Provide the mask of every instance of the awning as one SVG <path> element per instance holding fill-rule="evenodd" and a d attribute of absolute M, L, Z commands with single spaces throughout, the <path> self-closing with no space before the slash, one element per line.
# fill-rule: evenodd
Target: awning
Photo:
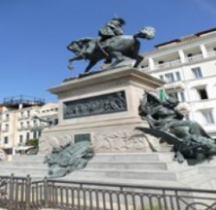
<path fill-rule="evenodd" d="M 35 146 L 18 146 L 20 147 L 15 147 L 15 150 L 20 151 L 18 150 L 23 150 L 24 151 L 34 147 Z"/>

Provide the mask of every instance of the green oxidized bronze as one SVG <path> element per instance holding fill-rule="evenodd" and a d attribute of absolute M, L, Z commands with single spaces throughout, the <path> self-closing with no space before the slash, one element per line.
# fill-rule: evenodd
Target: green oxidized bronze
<path fill-rule="evenodd" d="M 56 118 L 44 119 L 38 116 L 33 116 L 33 119 L 37 119 L 41 122 L 45 122 L 46 123 L 50 126 L 53 126 L 58 124 L 58 119 Z"/>
<path fill-rule="evenodd" d="M 98 61 L 105 60 L 105 64 L 111 64 L 106 68 L 109 69 L 113 68 L 126 59 L 126 57 L 135 60 L 134 68 L 135 66 L 136 68 L 143 59 L 143 56 L 139 55 L 140 45 L 138 38 L 148 39 L 149 40 L 154 38 L 155 34 L 155 29 L 152 27 L 146 27 L 142 29 L 134 35 L 124 35 L 122 27 L 126 22 L 121 18 L 114 18 L 98 31 L 99 38 L 90 38 L 88 37 L 81 39 L 76 40 L 71 42 L 67 47 L 68 50 L 73 52 L 76 56 L 70 59 L 69 60 L 69 69 L 72 69 L 71 62 L 78 60 L 88 60 L 89 62 L 88 66 L 86 67 L 85 72 L 88 72 Z M 112 62 L 112 59 L 116 60 Z"/>
<path fill-rule="evenodd" d="M 62 146 L 58 148 L 54 147 L 51 154 L 47 156 L 46 157 L 44 163 L 47 163 L 49 167 L 49 177 L 52 178 L 57 178 L 62 177 L 76 170 L 82 169 L 86 166 L 88 162 L 94 155 L 94 151 L 92 148 L 90 141 L 82 141 L 74 144 L 70 143 L 64 146 Z"/>
<path fill-rule="evenodd" d="M 184 115 L 183 115 L 175 109 L 179 103 L 177 100 L 170 98 L 163 101 L 158 98 L 152 94 L 145 92 L 144 96 L 140 103 L 139 110 L 139 114 L 142 119 L 146 120 L 149 124 L 150 128 L 139 127 L 135 128 L 147 134 L 150 134 L 159 138 L 165 141 L 169 144 L 173 145 L 173 150 L 175 153 L 175 157 L 174 159 L 181 163 L 186 159 L 189 164 L 193 164 L 202 162 L 206 160 L 210 160 L 216 153 L 216 143 L 197 122 L 192 121 L 188 120 L 184 120 Z"/>

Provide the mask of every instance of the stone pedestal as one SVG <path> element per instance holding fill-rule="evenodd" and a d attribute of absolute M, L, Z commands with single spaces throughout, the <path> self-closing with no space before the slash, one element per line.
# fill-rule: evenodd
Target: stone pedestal
<path fill-rule="evenodd" d="M 47 128 L 44 130 L 40 139 L 40 153 L 46 154 L 49 153 L 52 147 L 67 144 L 65 143 L 79 141 L 85 139 L 89 139 L 94 146 L 97 152 L 113 152 L 148 151 L 149 146 L 145 136 L 133 137 L 136 133 L 133 129 L 137 126 L 148 126 L 147 123 L 141 120 L 138 114 L 138 108 L 140 100 L 145 90 L 153 92 L 159 87 L 164 84 L 162 81 L 133 68 L 127 67 L 124 67 L 105 71 L 101 71 L 68 80 L 57 86 L 49 89 L 50 92 L 58 96 L 59 104 L 59 124 L 53 127 Z"/>

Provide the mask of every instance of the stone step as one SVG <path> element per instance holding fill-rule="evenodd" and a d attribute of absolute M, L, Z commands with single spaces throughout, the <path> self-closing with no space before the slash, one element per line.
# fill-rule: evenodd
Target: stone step
<path fill-rule="evenodd" d="M 45 158 L 45 155 L 14 155 L 13 157 L 12 155 L 12 160 L 10 161 L 15 162 L 43 162 Z"/>
<path fill-rule="evenodd" d="M 157 180 L 172 181 L 176 181 L 187 177 L 196 175 L 198 172 L 197 168 L 190 168 L 182 170 L 176 171 L 172 171 L 152 170 L 125 170 L 121 169 L 117 170 L 111 169 L 90 169 L 86 168 L 86 169 L 78 171 L 76 171 L 66 176 L 69 178 L 72 178 L 77 176 L 84 177 L 90 177 L 111 178 L 129 179 L 150 180 Z"/>
<path fill-rule="evenodd" d="M 8 174 L 8 175 L 13 173 L 14 174 L 20 174 L 20 173 L 33 175 L 36 174 L 47 174 L 48 172 L 48 168 L 26 168 L 22 167 L 12 168 L 8 167 L 6 168 L 2 168 L 0 171 L 0 175 L 3 174 Z"/>
<path fill-rule="evenodd" d="M 129 179 L 111 178 L 107 178 L 105 179 L 101 177 L 90 177 L 74 176 L 72 177 L 66 176 L 64 177 L 55 179 L 55 180 L 59 180 L 81 182 L 91 182 L 92 184 L 96 183 L 107 184 L 129 184 L 127 183 L 142 186 L 154 186 L 175 187 L 181 187 L 185 188 L 187 186 L 177 181 L 170 181 L 156 180 L 152 180 L 134 179 Z"/>
<path fill-rule="evenodd" d="M 143 162 L 156 161 L 171 161 L 173 157 L 173 154 L 171 153 L 105 153 L 101 154 L 96 154 L 92 160 L 98 162 L 114 162 L 130 161 L 138 161 Z"/>
<path fill-rule="evenodd" d="M 47 173 L 32 174 L 19 171 L 14 173 L 2 172 L 0 172 L 0 176 L 11 176 L 12 173 L 15 178 L 16 177 L 24 177 L 24 178 L 28 176 L 29 174 L 31 178 L 35 180 L 35 179 L 37 180 L 41 180 L 45 178 L 43 177 L 48 177 Z"/>
<path fill-rule="evenodd" d="M 0 175 L 8 175 L 14 174 L 16 176 L 24 176 L 29 175 L 33 176 L 36 175 L 40 177 L 42 177 L 47 176 L 48 172 L 48 166 L 44 164 L 45 165 L 39 165 L 39 168 L 37 165 L 33 165 L 33 164 L 29 166 L 21 165 L 23 166 L 18 165 L 14 166 L 10 161 L 10 164 L 5 163 L 1 164 L 0 165 Z"/>
<path fill-rule="evenodd" d="M 103 169 L 106 168 L 119 170 L 118 169 L 129 169 L 140 170 L 138 169 L 145 170 L 149 169 L 166 170 L 170 170 L 183 169 L 195 167 L 196 166 L 187 166 L 189 165 L 185 162 L 181 164 L 175 161 L 156 161 L 158 160 L 152 161 L 142 161 L 138 160 L 134 161 L 128 160 L 120 161 L 116 160 L 111 162 L 112 161 L 107 162 L 99 160 L 100 161 L 97 160 L 91 159 L 86 167 L 87 168 Z"/>
<path fill-rule="evenodd" d="M 215 177 L 216 173 L 216 165 L 210 165 L 208 166 L 204 165 L 206 166 L 199 166 L 199 173 L 205 175 L 214 175 Z"/>
<path fill-rule="evenodd" d="M 215 175 L 211 175 L 197 174 L 197 175 L 185 178 L 186 179 L 179 180 L 179 182 L 189 187 L 194 189 L 198 189 L 215 190 L 216 188 L 216 177 Z"/>
<path fill-rule="evenodd" d="M 0 171 L 3 168 L 7 167 L 10 168 L 16 168 L 18 167 L 31 168 L 29 169 L 37 167 L 38 168 L 46 168 L 48 167 L 47 164 L 46 164 L 39 162 L 34 163 L 30 162 L 0 162 Z"/>
<path fill-rule="evenodd" d="M 133 179 L 128 179 L 110 178 L 106 178 L 106 179 L 99 177 L 86 177 L 76 176 L 68 178 L 68 176 L 56 179 L 59 180 L 71 181 L 86 182 L 96 183 L 107 184 L 128 184 L 128 183 L 141 186 L 145 186 L 164 187 L 172 187 L 183 188 L 204 189 L 215 190 L 216 188 L 216 177 L 210 177 L 198 174 L 187 178 L 176 181 L 168 180 L 170 181 L 158 180 L 153 180 Z"/>
<path fill-rule="evenodd" d="M 162 162 L 154 161 L 156 162 L 140 162 L 136 161 L 130 162 L 132 161 L 116 162 L 98 162 L 92 161 L 94 162 L 89 162 L 86 168 L 91 169 L 113 169 L 120 170 L 118 169 L 131 170 L 138 170 L 136 169 L 145 170 L 149 169 L 162 170 L 167 170 L 167 164 Z"/>
<path fill-rule="evenodd" d="M 141 161 L 145 162 L 152 161 L 172 161 L 173 157 L 173 153 L 169 153 L 165 152 L 157 153 L 150 152 L 148 153 L 97 153 L 92 160 L 95 161 L 115 162 L 116 161 Z M 43 155 L 31 155 L 27 156 L 23 155 L 19 156 L 15 155 L 17 156 L 13 156 L 12 161 L 15 162 L 43 162 L 45 158 L 45 156 Z"/>

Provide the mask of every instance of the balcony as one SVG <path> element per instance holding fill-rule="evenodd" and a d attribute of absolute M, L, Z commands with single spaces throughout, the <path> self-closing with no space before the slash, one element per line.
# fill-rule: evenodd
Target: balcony
<path fill-rule="evenodd" d="M 180 66 L 184 64 L 190 63 L 194 63 L 207 59 L 214 57 L 216 57 L 216 51 L 209 51 L 208 53 L 208 57 L 206 58 L 204 58 L 202 54 L 197 54 L 189 57 L 185 57 L 184 63 L 180 60 L 168 61 L 161 64 L 155 64 L 154 68 L 152 69 L 151 69 L 148 67 L 144 68 L 140 68 L 140 70 L 146 73 L 150 72 L 150 71 L 166 69 L 166 68 L 170 68 Z"/>
<path fill-rule="evenodd" d="M 176 60 L 168 62 L 167 62 L 160 64 L 156 64 L 154 70 L 168 68 L 172 68 L 170 67 L 181 65 L 181 60 Z"/>
<path fill-rule="evenodd" d="M 9 118 L 4 118 L 3 117 L 2 122 L 8 122 L 9 120 Z"/>
<path fill-rule="evenodd" d="M 31 116 L 30 115 L 28 116 L 22 115 L 24 116 L 20 116 L 19 115 L 18 120 L 23 120 L 30 119 Z"/>
<path fill-rule="evenodd" d="M 203 55 L 202 54 L 198 54 L 190 57 L 186 57 L 185 60 L 186 63 L 191 63 L 199 61 L 204 59 Z"/>
<path fill-rule="evenodd" d="M 40 131 L 44 129 L 46 127 L 42 125 L 34 125 L 32 126 L 31 126 L 30 130 L 33 131 Z"/>
<path fill-rule="evenodd" d="M 23 127 L 18 127 L 18 131 L 24 131 L 25 129 L 24 125 Z"/>
<path fill-rule="evenodd" d="M 216 55 L 216 51 L 209 51 L 208 53 L 208 57 L 215 57 Z"/>
<path fill-rule="evenodd" d="M 182 82 L 175 82 L 171 83 L 165 84 L 165 86 L 164 86 L 166 90 L 173 89 L 184 89 L 185 88 L 185 84 Z"/>
<path fill-rule="evenodd" d="M 189 104 L 186 102 L 181 102 L 181 104 L 180 102 L 176 108 L 178 111 L 183 112 L 190 112 L 191 108 Z"/>
<path fill-rule="evenodd" d="M 9 129 L 5 129 L 5 128 L 0 131 L 3 133 L 9 132 Z"/>
<path fill-rule="evenodd" d="M 151 71 L 150 68 L 151 67 L 144 67 L 146 68 L 141 68 L 139 69 L 145 73 L 147 73 Z"/>

